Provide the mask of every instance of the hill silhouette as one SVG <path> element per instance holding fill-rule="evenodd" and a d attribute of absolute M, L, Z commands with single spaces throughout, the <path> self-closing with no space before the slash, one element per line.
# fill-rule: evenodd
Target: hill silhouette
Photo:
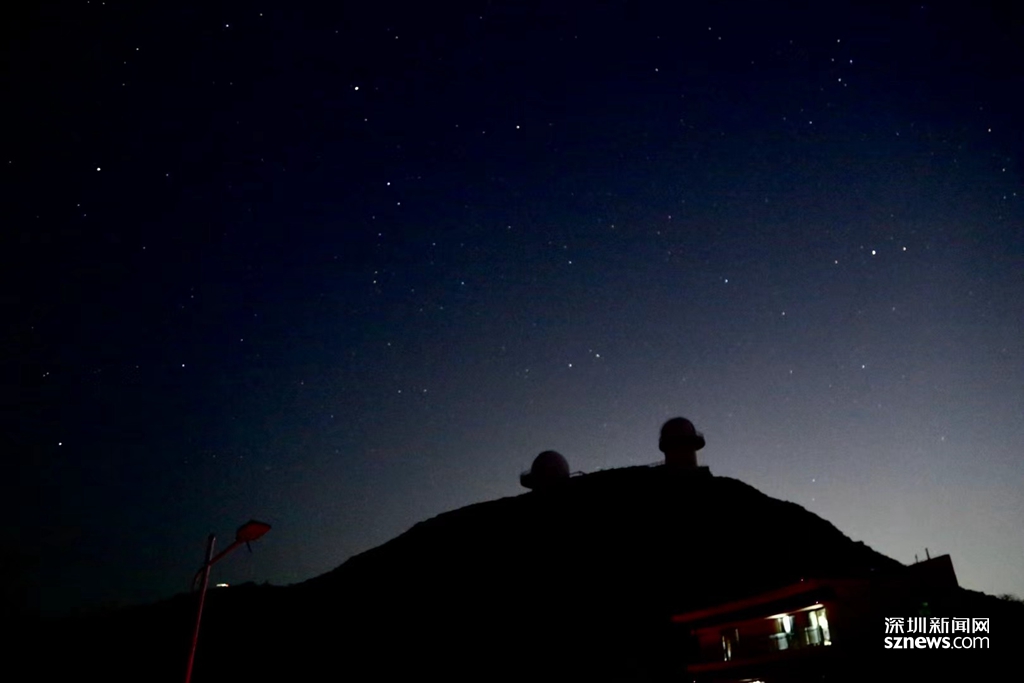
<path fill-rule="evenodd" d="M 674 677 L 686 659 L 686 638 L 670 628 L 670 615 L 737 599 L 810 578 L 867 578 L 899 575 L 906 567 L 843 534 L 829 522 L 795 504 L 774 499 L 735 479 L 713 476 L 705 470 L 675 471 L 664 466 L 623 468 L 576 477 L 549 489 L 472 505 L 424 521 L 385 544 L 354 557 L 328 573 L 292 587 L 242 587 L 210 592 L 193 680 L 341 680 L 438 675 L 445 678 L 586 677 L 602 680 L 654 680 Z M 47 637 L 59 639 L 73 670 L 106 671 L 106 680 L 181 680 L 195 602 L 189 595 L 178 598 L 87 621 L 67 621 Z M 1024 617 L 1024 608 L 958 588 L 956 605 L 969 605 L 975 616 L 1007 615 L 1002 624 Z M 991 661 L 973 658 L 972 666 Z"/>

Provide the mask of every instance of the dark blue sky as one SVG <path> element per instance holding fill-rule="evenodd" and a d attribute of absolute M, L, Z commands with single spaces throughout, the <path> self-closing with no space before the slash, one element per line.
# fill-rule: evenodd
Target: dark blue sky
<path fill-rule="evenodd" d="M 442 511 L 519 492 L 517 476 L 540 450 L 555 449 L 584 471 L 657 461 L 657 427 L 670 416 L 685 414 L 707 435 L 703 464 L 822 515 L 849 535 L 903 562 L 948 551 L 965 587 L 1024 595 L 1024 188 L 1021 163 L 1024 77 L 1023 16 L 992 3 L 829 3 L 811 10 L 774 3 L 528 3 L 376 3 L 371 7 L 306 3 L 134 3 L 83 1 L 33 5 L 4 28 L 6 127 L 2 142 L 5 448 L 15 467 L 4 534 L 12 590 L 45 612 L 157 599 L 186 588 L 211 529 L 226 539 L 251 516 L 275 527 L 250 556 L 238 555 L 217 568 L 216 580 L 288 583 L 312 577 Z M 736 536 L 787 531 L 734 529 Z"/>

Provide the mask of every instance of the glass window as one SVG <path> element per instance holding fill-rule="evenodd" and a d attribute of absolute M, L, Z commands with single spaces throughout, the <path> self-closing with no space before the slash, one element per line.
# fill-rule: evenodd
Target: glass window
<path fill-rule="evenodd" d="M 828 621 L 825 608 L 823 607 L 809 612 L 810 628 L 808 634 L 809 644 L 820 645 L 831 645 L 831 640 Z"/>

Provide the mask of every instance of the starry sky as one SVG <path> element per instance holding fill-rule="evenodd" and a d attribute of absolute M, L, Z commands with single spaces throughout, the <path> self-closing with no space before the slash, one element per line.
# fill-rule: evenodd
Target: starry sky
<path fill-rule="evenodd" d="M 10 16 L 3 29 L 2 219 L 4 454 L 16 474 L 4 481 L 4 584 L 27 609 L 49 614 L 156 600 L 187 589 L 211 530 L 224 546 L 250 517 L 273 524 L 267 537 L 216 566 L 213 581 L 289 584 L 318 575 L 429 517 L 468 504 L 521 493 L 517 476 L 541 450 L 556 449 L 581 471 L 657 462 L 657 428 L 669 417 L 685 414 L 708 438 L 701 464 L 803 506 L 898 561 L 950 552 L 962 586 L 1024 596 L 1024 99 L 1024 19 L 1006 3 L 718 3 L 461 1 L 440 3 L 39 2 Z M 765 521 L 734 534 L 787 533 Z"/>

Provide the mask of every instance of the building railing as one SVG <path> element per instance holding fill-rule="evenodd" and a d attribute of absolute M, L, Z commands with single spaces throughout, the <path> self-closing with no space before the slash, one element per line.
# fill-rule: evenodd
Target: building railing
<path fill-rule="evenodd" d="M 709 644 L 703 647 L 699 657 L 702 662 L 733 661 L 774 654 L 780 652 L 798 650 L 822 646 L 827 642 L 822 628 L 818 626 L 810 626 L 787 633 L 766 634 L 731 637 L 724 635 L 720 644 L 713 645 Z"/>

